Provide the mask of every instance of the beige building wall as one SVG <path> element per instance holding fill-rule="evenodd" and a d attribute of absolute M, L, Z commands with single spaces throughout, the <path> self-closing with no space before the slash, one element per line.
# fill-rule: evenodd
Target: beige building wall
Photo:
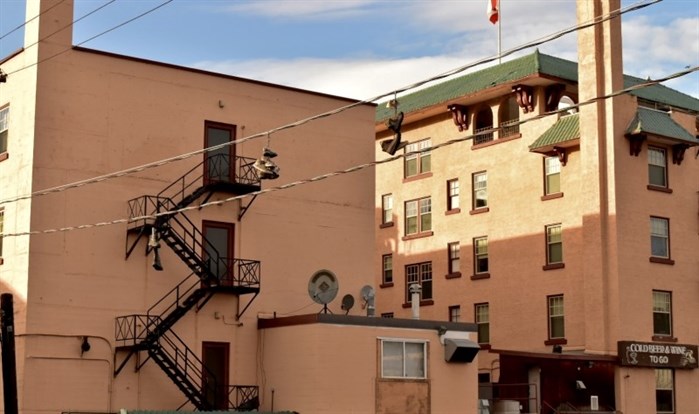
<path fill-rule="evenodd" d="M 673 163 L 669 144 L 656 144 L 668 148 L 667 173 L 671 193 L 648 189 L 648 141 L 637 156 L 632 156 L 625 133 L 640 104 L 635 96 L 627 95 L 580 108 L 580 144 L 567 150 L 567 164 L 561 168 L 561 198 L 544 199 L 543 156 L 529 151 L 529 147 L 558 120 L 554 115 L 520 125 L 520 137 L 499 141 L 477 146 L 470 140 L 431 150 L 431 172 L 405 179 L 403 158 L 377 166 L 374 226 L 377 230 L 375 269 L 377 285 L 381 285 L 382 255 L 393 254 L 393 284 L 382 284 L 377 294 L 377 313 L 392 313 L 397 317 L 409 317 L 411 310 L 406 301 L 406 265 L 431 261 L 433 299 L 422 303 L 421 315 L 427 319 L 448 320 L 450 306 L 460 306 L 460 321 L 474 322 L 474 304 L 489 303 L 490 343 L 483 348 L 552 354 L 552 343 L 548 341 L 547 295 L 564 295 L 565 331 L 564 354 L 617 355 L 617 341 L 664 342 L 653 338 L 653 290 L 672 291 L 672 318 L 673 340 L 664 344 L 694 344 L 699 342 L 697 273 L 699 262 L 695 253 L 699 247 L 698 193 L 699 164 L 694 156 L 697 147 L 689 148 L 681 165 Z M 482 105 L 490 107 L 496 124 L 499 107 L 514 85 L 500 85 L 427 108 L 405 112 L 401 139 L 412 143 L 429 138 L 433 149 L 448 141 L 475 134 L 475 114 Z M 580 33 L 579 50 L 580 72 L 578 89 L 567 90 L 582 101 L 622 89 L 620 22 L 614 21 Z M 653 369 L 616 367 L 616 410 L 632 413 L 655 412 L 655 378 Z M 405 238 L 405 201 L 431 197 L 432 231 L 415 238 Z M 650 261 L 650 216 L 669 217 L 672 265 Z M 689 389 L 699 389 L 697 370 L 675 369 L 675 406 L 678 413 L 691 413 L 699 404 L 697 393 Z M 564 267 L 546 270 L 545 225 L 561 223 Z M 488 211 L 472 211 L 472 174 L 483 171 L 488 172 Z M 488 237 L 489 275 L 485 278 L 474 277 L 473 238 Z M 617 8 L 620 2 L 579 1 L 578 8 L 580 22 Z M 534 95 L 534 112 L 519 109 L 520 121 L 545 113 L 543 79 L 530 79 Z M 498 354 L 482 352 L 479 358 L 480 373 L 489 373 L 496 383 L 500 374 Z M 459 132 L 446 106 L 452 102 L 468 106 L 468 128 Z M 460 210 L 447 212 L 447 180 L 460 180 Z M 674 110 L 670 116 L 693 135 L 697 135 L 696 113 Z M 448 275 L 448 243 L 460 242 L 460 276 Z M 393 225 L 382 227 L 382 195 L 393 195 Z M 382 122 L 376 124 L 377 160 L 389 158 L 378 142 L 394 137 Z M 609 42 L 596 45 L 596 38 Z"/>

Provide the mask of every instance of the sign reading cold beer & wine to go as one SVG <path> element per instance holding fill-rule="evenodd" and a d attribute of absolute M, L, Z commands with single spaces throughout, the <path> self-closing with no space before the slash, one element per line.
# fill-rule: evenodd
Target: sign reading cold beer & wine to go
<path fill-rule="evenodd" d="M 620 360 L 620 365 L 625 366 L 664 368 L 691 369 L 699 368 L 698 357 L 698 351 L 699 347 L 696 345 L 652 343 L 629 341 L 618 341 L 618 353 Z"/>

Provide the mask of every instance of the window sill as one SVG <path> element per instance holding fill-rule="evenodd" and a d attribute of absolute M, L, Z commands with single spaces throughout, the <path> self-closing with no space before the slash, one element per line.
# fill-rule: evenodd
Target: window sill
<path fill-rule="evenodd" d="M 670 265 L 674 265 L 675 263 L 675 261 L 671 259 L 667 258 L 655 257 L 650 257 L 649 260 L 652 263 L 656 263 Z"/>
<path fill-rule="evenodd" d="M 479 343 L 480 349 L 483 350 L 490 350 L 491 348 L 491 344 L 489 343 Z"/>
<path fill-rule="evenodd" d="M 678 339 L 669 335 L 653 335 L 652 337 L 652 341 L 657 342 L 671 342 L 675 343 L 678 342 Z"/>
<path fill-rule="evenodd" d="M 490 277 L 490 273 L 479 273 L 477 274 L 471 275 L 470 279 L 472 280 L 489 279 Z"/>
<path fill-rule="evenodd" d="M 426 300 L 421 300 L 420 302 L 420 306 L 430 306 L 434 305 L 434 300 L 430 299 Z M 412 307 L 412 303 L 403 303 L 402 306 L 402 308 L 410 308 Z"/>
<path fill-rule="evenodd" d="M 457 214 L 461 212 L 461 209 L 459 208 L 454 208 L 456 209 L 447 210 L 445 213 L 445 215 L 450 215 Z"/>
<path fill-rule="evenodd" d="M 2 152 L 4 153 L 0 153 L 0 162 L 5 160 L 9 158 L 9 153 L 7 152 Z"/>
<path fill-rule="evenodd" d="M 512 135 L 511 135 L 504 138 L 493 139 L 489 141 L 483 143 L 477 144 L 472 145 L 471 149 L 474 150 L 491 146 L 521 138 L 521 133 L 517 133 Z"/>
<path fill-rule="evenodd" d="M 445 276 L 446 279 L 452 279 L 461 278 L 462 276 L 461 272 L 452 272 L 454 273 L 450 273 Z"/>
<path fill-rule="evenodd" d="M 566 345 L 567 343 L 567 339 L 565 338 L 553 338 L 545 341 L 544 344 L 548 346 L 551 345 Z"/>
<path fill-rule="evenodd" d="M 378 286 L 381 288 L 389 288 L 394 286 L 394 283 L 392 282 L 388 282 L 390 283 L 383 283 Z"/>
<path fill-rule="evenodd" d="M 405 241 L 422 238 L 429 237 L 433 236 L 433 231 L 427 231 L 429 232 L 425 232 L 409 235 L 402 237 L 402 240 Z"/>
<path fill-rule="evenodd" d="M 551 263 L 553 264 L 549 264 L 542 266 L 542 270 L 546 271 L 550 270 L 561 269 L 565 267 L 565 263 Z"/>
<path fill-rule="evenodd" d="M 647 187 L 648 190 L 656 191 L 670 194 L 673 193 L 673 190 L 667 187 L 663 187 L 649 184 Z"/>
<path fill-rule="evenodd" d="M 423 179 L 432 177 L 433 176 L 433 172 L 425 172 L 427 173 L 422 173 L 414 175 L 409 177 L 405 177 L 403 180 L 403 183 L 406 183 Z"/>
<path fill-rule="evenodd" d="M 472 215 L 480 214 L 489 212 L 489 207 L 479 207 L 481 208 L 477 208 L 470 211 L 469 214 Z"/>
<path fill-rule="evenodd" d="M 559 193 L 546 194 L 548 195 L 541 196 L 541 201 L 545 201 L 555 199 L 561 198 L 565 195 L 564 194 L 563 192 L 557 192 Z"/>
<path fill-rule="evenodd" d="M 383 223 L 378 227 L 382 229 L 384 228 L 387 228 L 394 227 L 394 222 L 386 222 L 388 223 Z"/>

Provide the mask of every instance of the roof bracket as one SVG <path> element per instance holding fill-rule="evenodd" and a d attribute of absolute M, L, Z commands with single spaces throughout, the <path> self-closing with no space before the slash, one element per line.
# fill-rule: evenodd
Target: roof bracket
<path fill-rule="evenodd" d="M 639 156 L 643 143 L 646 139 L 646 134 L 627 134 L 626 137 L 629 141 L 630 147 L 630 155 L 635 156 Z"/>
<path fill-rule="evenodd" d="M 533 112 L 534 107 L 533 98 L 533 88 L 530 86 L 520 84 L 513 86 L 512 91 L 516 96 L 516 100 L 520 108 L 522 108 L 524 113 Z"/>
<path fill-rule="evenodd" d="M 566 148 L 554 146 L 553 148 L 553 152 L 558 158 L 561 165 L 561 166 L 565 166 L 567 162 L 568 154 L 566 150 Z"/>
<path fill-rule="evenodd" d="M 545 108 L 546 112 L 550 112 L 556 110 L 565 89 L 565 84 L 553 84 L 546 87 L 545 91 L 546 99 L 545 104 Z"/>
<path fill-rule="evenodd" d="M 452 112 L 452 115 L 454 123 L 458 128 L 458 131 L 461 132 L 468 128 L 468 107 L 464 105 L 456 104 L 452 104 L 447 107 L 450 112 Z"/>
<path fill-rule="evenodd" d="M 672 147 L 672 152 L 673 164 L 681 165 L 682 161 L 683 161 L 685 152 L 686 150 L 689 146 L 688 144 L 677 144 Z"/>

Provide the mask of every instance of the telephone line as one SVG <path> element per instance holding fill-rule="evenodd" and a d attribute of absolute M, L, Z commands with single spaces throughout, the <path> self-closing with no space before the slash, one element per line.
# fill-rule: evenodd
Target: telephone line
<path fill-rule="evenodd" d="M 161 217 L 228 203 L 248 197 L 284 190 L 294 187 L 361 170 L 370 167 L 394 161 L 409 156 L 459 143 L 470 140 L 478 136 L 489 134 L 502 129 L 502 127 L 496 127 L 473 134 L 446 141 L 426 149 L 413 151 L 396 155 L 380 160 L 362 164 L 307 179 L 292 182 L 278 186 L 227 198 L 222 200 L 212 201 L 165 212 L 123 219 L 51 229 L 3 234 L 2 237 L 13 237 L 31 235 L 47 234 L 107 226 L 132 222 L 141 220 L 154 219 Z M 508 125 L 508 127 L 517 126 L 546 117 L 569 111 L 572 108 L 577 108 L 611 98 L 650 86 L 656 85 L 666 81 L 690 74 L 699 70 L 698 65 L 656 80 L 649 80 L 609 94 L 592 98 L 586 101 L 560 109 L 537 115 Z"/>

